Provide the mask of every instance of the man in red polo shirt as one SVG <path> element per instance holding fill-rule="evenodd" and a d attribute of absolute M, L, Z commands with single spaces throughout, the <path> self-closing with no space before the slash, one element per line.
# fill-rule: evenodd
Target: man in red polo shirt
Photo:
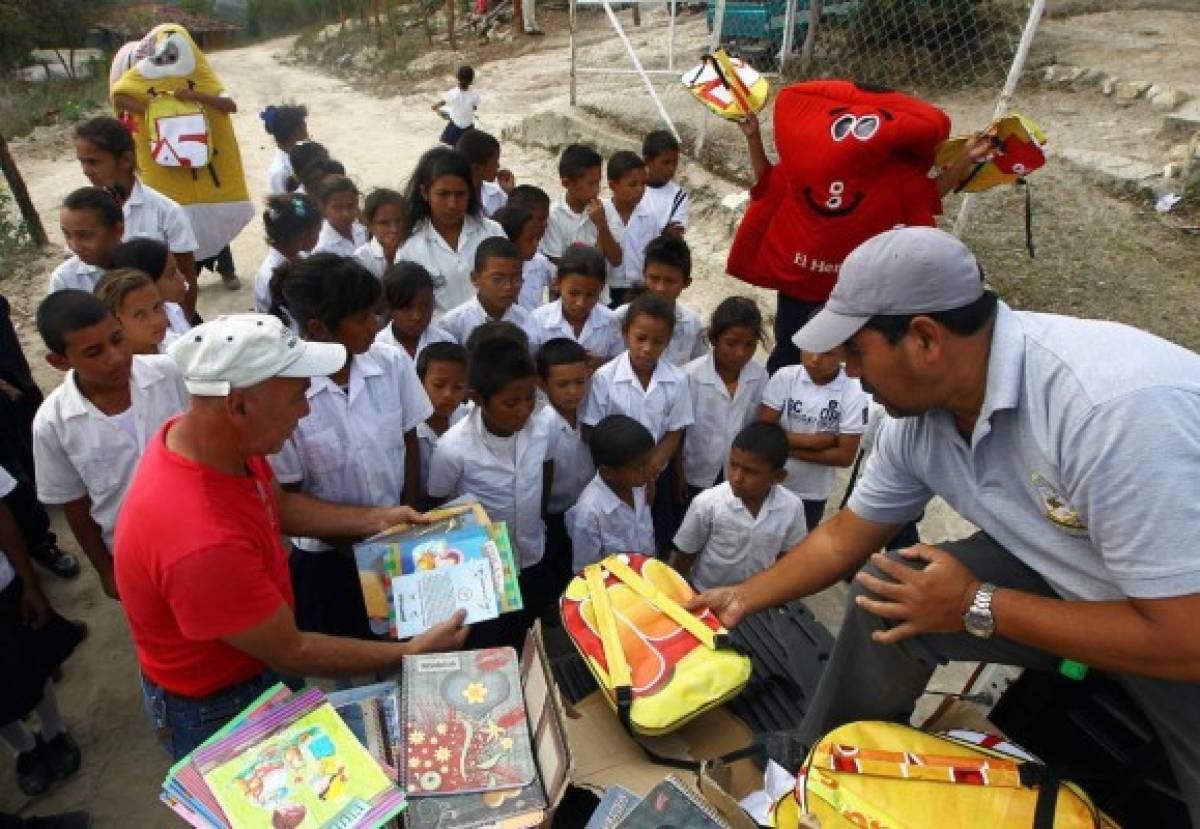
<path fill-rule="evenodd" d="M 461 613 L 406 643 L 356 640 L 298 631 L 293 618 L 293 596 L 281 534 L 355 540 L 420 516 L 407 507 L 375 508 L 333 504 L 280 489 L 265 457 L 278 452 L 308 409 L 306 393 L 310 377 L 335 373 L 347 356 L 342 345 L 302 341 L 273 316 L 248 314 L 223 317 L 197 327 L 172 345 L 170 353 L 182 369 L 193 402 L 186 413 L 166 423 L 147 446 L 117 521 L 114 556 L 117 581 L 141 667 L 148 713 L 161 741 L 176 759 L 187 754 L 282 676 L 344 676 L 396 670 L 405 654 L 459 649 L 466 635 Z"/>

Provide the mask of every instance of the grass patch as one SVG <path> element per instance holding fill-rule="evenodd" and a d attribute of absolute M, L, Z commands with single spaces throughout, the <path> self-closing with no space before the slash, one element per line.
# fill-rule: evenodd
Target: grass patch
<path fill-rule="evenodd" d="M 90 115 L 96 110 L 106 105 L 108 98 L 108 76 L 97 70 L 96 77 L 73 80 L 65 79 L 42 82 L 7 81 L 0 83 L 0 131 L 9 139 L 23 137 L 39 126 L 74 123 Z"/>

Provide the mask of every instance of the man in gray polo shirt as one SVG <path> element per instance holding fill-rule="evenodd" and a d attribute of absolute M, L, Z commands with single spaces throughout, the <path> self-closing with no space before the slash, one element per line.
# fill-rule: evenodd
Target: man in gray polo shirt
<path fill-rule="evenodd" d="M 847 369 L 890 413 L 849 503 L 768 570 L 739 585 L 705 592 L 693 604 L 713 608 L 728 626 L 750 613 L 820 591 L 860 567 L 841 632 L 799 736 L 810 743 L 838 724 L 861 719 L 907 720 L 936 664 L 950 660 L 978 660 L 1054 671 L 1064 657 L 1113 673 L 1138 700 L 1163 740 L 1193 819 L 1200 827 L 1200 496 L 1200 356 L 1139 330 L 1108 322 L 1013 311 L 983 287 L 979 264 L 959 239 L 934 228 L 899 228 L 869 239 L 847 257 L 827 306 L 793 340 L 803 350 L 826 351 L 844 343 Z M 878 552 L 905 523 L 916 518 L 936 494 L 982 531 L 940 547 L 918 545 L 890 556 Z"/>

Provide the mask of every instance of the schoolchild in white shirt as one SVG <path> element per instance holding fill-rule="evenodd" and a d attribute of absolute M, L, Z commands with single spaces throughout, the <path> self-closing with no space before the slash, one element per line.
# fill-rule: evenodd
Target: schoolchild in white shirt
<path fill-rule="evenodd" d="M 317 190 L 317 194 L 323 217 L 323 223 L 313 253 L 332 253 L 340 256 L 353 257 L 360 248 L 368 243 L 368 231 L 359 220 L 359 192 L 352 180 L 343 175 L 332 175 L 324 178 Z"/>
<path fill-rule="evenodd" d="M 646 291 L 663 297 L 671 305 L 675 318 L 675 325 L 664 358 L 672 364 L 681 367 L 708 352 L 708 345 L 703 333 L 703 321 L 698 314 L 678 301 L 681 294 L 691 283 L 692 264 L 690 251 L 684 239 L 667 236 L 660 236 L 651 241 L 645 251 L 644 279 Z M 623 306 L 617 310 L 618 317 L 623 318 L 627 308 Z"/>
<path fill-rule="evenodd" d="M 586 397 L 590 372 L 587 351 L 576 340 L 560 337 L 548 341 L 538 348 L 536 358 L 540 387 L 549 402 L 535 416 L 547 419 L 554 443 L 554 476 L 547 509 L 547 548 L 556 575 L 555 592 L 561 594 L 573 574 L 570 540 L 566 531 L 564 514 L 576 501 L 595 473 L 589 449 L 583 437 L 583 425 L 579 417 L 579 410 Z"/>
<path fill-rule="evenodd" d="M 363 218 L 371 239 L 354 252 L 355 258 L 380 280 L 392 265 L 400 245 L 400 239 L 406 215 L 406 204 L 402 195 L 397 191 L 385 188 L 378 188 L 369 193 L 364 201 Z"/>
<path fill-rule="evenodd" d="M 439 501 L 470 493 L 477 497 L 493 521 L 506 522 L 521 572 L 519 577 L 525 610 L 473 628 L 468 648 L 489 640 L 511 644 L 522 639 L 529 623 L 558 598 L 552 589 L 552 569 L 545 555 L 544 510 L 553 479 L 553 448 L 547 422 L 534 416 L 537 373 L 526 343 L 504 337 L 490 337 L 475 353 L 469 350 L 468 381 L 475 407 L 471 414 L 449 429 L 439 440 L 430 465 L 428 486 L 430 498 Z"/>
<path fill-rule="evenodd" d="M 547 233 L 551 203 L 549 195 L 542 188 L 529 184 L 522 184 L 514 187 L 510 194 L 506 205 L 528 211 L 532 216 L 535 226 L 531 232 L 539 239 L 539 252 L 542 252 L 541 243 Z"/>
<path fill-rule="evenodd" d="M 516 302 L 531 313 L 547 302 L 547 293 L 553 281 L 555 268 L 548 258 L 538 250 L 541 240 L 540 225 L 533 213 L 517 205 L 506 205 L 493 214 L 493 219 L 499 223 L 516 248 L 522 261 L 522 286 Z"/>
<path fill-rule="evenodd" d="M 432 323 L 434 304 L 433 279 L 424 267 L 414 262 L 401 262 L 390 267 L 382 279 L 383 297 L 387 310 L 387 320 L 376 336 L 376 341 L 403 349 L 415 361 L 427 346 L 441 342 L 455 342 L 455 338 L 441 327 Z"/>
<path fill-rule="evenodd" d="M 604 206 L 599 197 L 603 158 L 592 147 L 574 143 L 565 148 L 559 159 L 558 170 L 564 191 L 563 197 L 551 206 L 546 230 L 542 242 L 542 252 L 556 264 L 567 248 L 575 243 L 600 247 L 608 261 L 620 264 L 620 246 L 609 229 Z"/>
<path fill-rule="evenodd" d="M 645 248 L 658 234 L 656 219 L 642 199 L 646 189 L 646 169 L 644 161 L 634 152 L 620 151 L 611 156 L 607 164 L 607 177 L 611 196 L 603 200 L 607 225 L 619 248 L 619 255 L 615 258 L 605 250 L 608 261 L 608 285 L 613 309 L 625 304 L 629 290 L 643 283 L 643 264 Z"/>
<path fill-rule="evenodd" d="M 321 227 L 322 219 L 316 200 L 305 194 L 294 193 L 286 196 L 272 196 L 267 199 L 267 206 L 263 214 L 263 222 L 268 244 L 267 253 L 254 279 L 255 310 L 261 313 L 270 313 L 273 304 L 270 289 L 271 280 L 276 270 L 284 264 L 294 264 L 316 244 Z"/>
<path fill-rule="evenodd" d="M 800 365 L 787 366 L 775 372 L 765 388 L 759 419 L 780 424 L 788 433 L 789 448 L 788 475 L 784 485 L 803 500 L 810 531 L 820 524 L 827 500 L 833 489 L 836 467 L 850 467 L 857 453 L 861 437 L 867 423 L 870 401 L 858 380 L 847 376 L 842 365 L 840 349 L 825 353 L 803 352 Z"/>
<path fill-rule="evenodd" d="M 331 160 L 330 150 L 318 141 L 307 140 L 297 143 L 288 153 L 289 164 L 293 172 L 286 183 L 285 192 L 316 195 L 316 181 L 312 188 L 306 188 L 305 181 L 314 182 L 318 171 L 324 176 L 325 164 Z M 344 167 L 339 173 L 344 174 Z"/>
<path fill-rule="evenodd" d="M 492 237 L 482 241 L 476 250 L 474 267 L 470 279 L 476 290 L 476 295 L 445 314 L 438 323 L 458 342 L 465 345 L 472 332 L 481 325 L 490 321 L 504 321 L 513 323 L 528 333 L 530 329 L 530 313 L 515 302 L 521 287 L 521 261 L 515 246 L 506 237 Z"/>
<path fill-rule="evenodd" d="M 655 218 L 659 234 L 682 236 L 688 224 L 690 208 L 688 194 L 673 180 L 677 172 L 681 149 L 678 140 L 667 130 L 656 130 L 647 134 L 643 141 L 642 156 L 647 168 L 647 187 L 644 199 Z"/>
<path fill-rule="evenodd" d="M 601 419 L 591 430 L 588 441 L 596 474 L 564 518 L 572 546 L 572 568 L 575 573 L 611 554 L 632 552 L 654 557 L 656 550 L 654 525 L 645 489 L 654 478 L 653 470 L 654 440 L 649 430 L 635 419 L 621 414 L 612 414 Z"/>
<path fill-rule="evenodd" d="M 670 340 L 675 317 L 667 301 L 657 294 L 646 293 L 639 296 L 629 305 L 622 329 L 628 350 L 595 372 L 582 417 L 585 425 L 594 426 L 608 414 L 625 414 L 643 424 L 650 432 L 656 444 L 651 460 L 653 476 L 657 481 L 652 511 L 660 550 L 667 550 L 682 516 L 683 480 L 672 470 L 672 461 L 679 451 L 684 429 L 694 422 L 687 375 L 661 358 Z"/>
<path fill-rule="evenodd" d="M 481 99 L 479 93 L 471 89 L 475 76 L 473 68 L 467 65 L 462 65 L 456 71 L 456 86 L 445 93 L 441 99 L 432 106 L 433 110 L 442 114 L 448 121 L 440 137 L 440 142 L 453 148 L 461 136 L 473 127 L 475 114 Z"/>
<path fill-rule="evenodd" d="M 110 267 L 113 253 L 122 240 L 124 233 L 124 216 L 116 198 L 108 191 L 95 187 L 84 187 L 74 191 L 65 198 L 61 208 L 60 221 L 66 243 L 73 255 L 54 270 L 49 281 L 47 293 L 70 289 L 92 292 L 106 268 Z"/>
<path fill-rule="evenodd" d="M 753 300 L 746 297 L 729 297 L 722 301 L 713 312 L 707 334 L 714 351 L 689 363 L 683 368 L 689 379 L 695 423 L 686 430 L 682 451 L 683 471 L 688 489 L 688 502 L 698 493 L 728 477 L 729 447 L 742 428 L 756 419 L 768 376 L 764 367 L 754 359 L 755 351 L 765 338 L 761 313 Z"/>
<path fill-rule="evenodd" d="M 117 321 L 98 298 L 82 291 L 64 290 L 45 297 L 37 311 L 37 328 L 47 348 L 47 362 L 66 374 L 62 384 L 45 398 L 33 422 L 33 449 L 38 499 L 45 504 L 61 504 L 76 541 L 98 572 L 105 594 L 118 599 L 112 564 L 114 527 L 120 506 L 146 444 L 163 423 L 184 411 L 190 400 L 180 372 L 169 356 L 133 356 Z"/>
<path fill-rule="evenodd" d="M 507 203 L 510 192 L 516 184 L 512 172 L 500 168 L 501 145 L 494 136 L 477 128 L 473 128 L 464 133 L 455 144 L 455 149 L 467 158 L 471 168 L 473 185 L 479 192 L 481 209 L 484 216 L 491 217 Z"/>
<path fill-rule="evenodd" d="M 606 283 L 606 267 L 604 257 L 597 249 L 577 244 L 568 248 L 560 259 L 554 286 L 559 296 L 554 302 L 541 306 L 532 313 L 531 338 L 535 350 L 542 344 L 554 338 L 566 337 L 577 342 L 587 350 L 589 369 L 594 371 L 625 349 L 620 323 L 615 313 L 601 303 L 600 299 Z"/>
<path fill-rule="evenodd" d="M 701 493 L 693 500 L 674 540 L 675 552 L 673 564 L 699 591 L 738 583 L 770 567 L 781 554 L 796 545 L 807 534 L 805 514 L 801 500 L 780 484 L 787 476 L 788 441 L 786 433 L 778 425 L 759 421 L 749 424 L 735 436 L 730 453 L 728 480 Z"/>
<path fill-rule="evenodd" d="M 278 272 L 274 291 L 307 340 L 343 344 L 350 358 L 333 376 L 312 378 L 306 393 L 309 410 L 271 462 L 280 485 L 329 501 L 366 506 L 418 505 L 420 459 L 416 429 L 433 411 L 408 355 L 390 346 L 375 343 L 376 308 L 381 295 L 380 282 L 355 260 L 320 252 Z M 373 639 L 350 546 L 334 547 L 316 538 L 294 538 L 289 563 L 295 599 L 295 617 L 300 630 Z"/>
<path fill-rule="evenodd" d="M 467 391 L 467 353 L 465 348 L 451 341 L 433 343 L 421 350 L 416 361 L 416 371 L 434 411 L 416 428 L 421 458 L 421 502 L 423 507 L 429 507 L 428 480 L 430 462 L 441 436 L 471 412 L 470 406 L 465 403 Z"/>
<path fill-rule="evenodd" d="M 422 155 L 410 180 L 405 195 L 409 212 L 396 262 L 413 261 L 425 267 L 435 281 L 435 315 L 439 316 L 469 299 L 472 293 L 470 274 L 475 265 L 476 251 L 484 239 L 505 236 L 499 224 L 481 215 L 478 192 L 473 188 L 469 162 L 460 152 L 438 146 Z"/>
<path fill-rule="evenodd" d="M 267 176 L 267 195 L 283 195 L 289 192 L 289 180 L 294 174 L 289 154 L 298 144 L 308 140 L 307 109 L 301 105 L 269 105 L 259 113 L 267 133 L 272 136 L 277 146 L 276 152 L 269 166 Z"/>
<path fill-rule="evenodd" d="M 183 208 L 173 200 L 142 183 L 136 174 L 135 147 L 132 134 L 122 122 L 110 116 L 100 116 L 81 123 L 75 130 L 74 141 L 76 156 L 85 175 L 93 186 L 110 189 L 121 206 L 124 216 L 124 240 L 147 238 L 161 240 L 175 256 L 177 265 L 189 285 L 189 293 L 183 304 L 188 316 L 194 317 L 197 270 L 195 254 L 199 246 L 191 222 Z"/>
<path fill-rule="evenodd" d="M 189 289 L 188 283 L 177 268 L 174 256 L 163 242 L 148 238 L 139 238 L 124 242 L 114 251 L 112 263 L 114 269 L 131 268 L 141 271 L 151 277 L 158 291 L 166 318 L 167 330 L 162 344 L 164 348 L 191 329 L 192 325 L 188 320 L 181 304 Z"/>
<path fill-rule="evenodd" d="M 154 282 L 146 273 L 134 268 L 115 268 L 107 271 L 98 283 L 94 293 L 118 321 L 128 345 L 134 355 L 153 355 L 162 353 L 168 326 L 167 318 L 159 292 Z"/>

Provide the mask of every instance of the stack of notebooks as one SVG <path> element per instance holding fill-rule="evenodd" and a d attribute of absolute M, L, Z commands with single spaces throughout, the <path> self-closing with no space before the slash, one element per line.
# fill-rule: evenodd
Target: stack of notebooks
<path fill-rule="evenodd" d="M 401 639 L 411 637 L 450 617 L 458 609 L 466 610 L 466 624 L 495 619 L 501 614 L 523 609 L 523 603 L 518 584 L 518 570 L 506 525 L 502 522 L 493 524 L 477 502 L 429 513 L 434 522 L 421 525 L 401 525 L 356 545 L 354 550 L 370 625 L 375 633 Z"/>
<path fill-rule="evenodd" d="M 302 829 L 337 826 L 341 829 L 371 829 L 384 825 L 405 809 L 405 796 L 395 782 L 397 772 L 381 758 L 394 757 L 399 747 L 398 730 L 389 735 L 383 703 L 387 692 L 369 695 L 342 702 L 358 715 L 359 734 L 346 722 L 324 694 L 315 687 L 293 695 L 284 685 L 275 685 L 224 728 L 169 770 L 160 798 L 192 826 L 207 829 Z M 377 756 L 363 743 L 376 740 Z M 398 724 L 398 713 L 391 719 L 394 730 Z"/>
<path fill-rule="evenodd" d="M 728 825 L 701 795 L 674 775 L 667 777 L 640 800 L 634 793 L 620 786 L 610 786 L 584 829 L 661 829 L 665 827 L 685 827 L 689 829 L 728 829 Z"/>

